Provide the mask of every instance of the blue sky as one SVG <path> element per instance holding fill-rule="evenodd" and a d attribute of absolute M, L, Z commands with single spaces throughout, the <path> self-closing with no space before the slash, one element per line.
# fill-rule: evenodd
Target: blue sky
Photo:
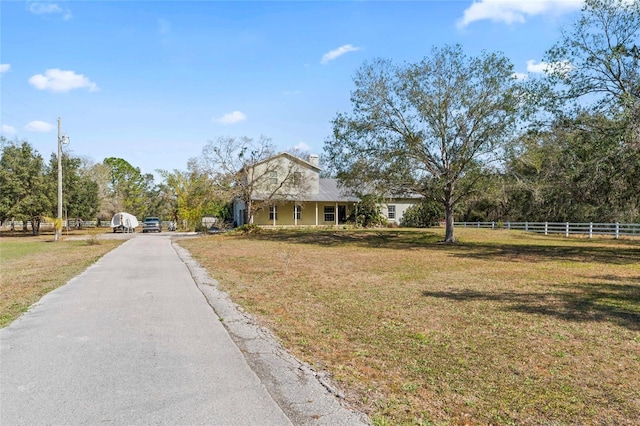
<path fill-rule="evenodd" d="M 222 136 L 269 136 L 281 151 L 295 147 L 321 155 L 324 142 L 331 132 L 331 121 L 337 113 L 351 111 L 352 76 L 364 61 L 380 57 L 400 63 L 421 61 L 436 46 L 459 43 L 470 56 L 485 50 L 504 52 L 522 76 L 543 71 L 543 53 L 559 39 L 561 27 L 568 27 L 578 16 L 583 0 L 378 1 L 67 1 L 46 2 L 0 1 L 1 38 L 0 53 L 1 114 L 2 136 L 27 140 L 48 160 L 57 149 L 57 118 L 62 117 L 62 130 L 71 140 L 68 151 L 100 163 L 105 157 L 120 157 L 149 174 L 158 169 L 185 170 L 188 159 L 199 155 L 207 141 Z"/>

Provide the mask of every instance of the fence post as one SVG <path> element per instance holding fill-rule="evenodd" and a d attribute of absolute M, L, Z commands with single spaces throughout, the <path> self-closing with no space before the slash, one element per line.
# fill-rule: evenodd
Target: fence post
<path fill-rule="evenodd" d="M 480 228 L 480 221 L 478 221 L 477 224 L 477 228 Z"/>
<path fill-rule="evenodd" d="M 525 222 L 525 231 L 528 231 L 528 222 Z"/>
<path fill-rule="evenodd" d="M 593 222 L 590 222 L 589 231 L 589 238 L 592 238 L 593 234 Z"/>
<path fill-rule="evenodd" d="M 615 233 L 615 239 L 618 239 L 619 237 L 619 224 L 620 223 L 616 222 Z"/>
<path fill-rule="evenodd" d="M 492 230 L 495 229 L 495 223 L 493 220 L 491 223 L 491 228 Z"/>
<path fill-rule="evenodd" d="M 548 235 L 548 222 L 545 222 L 545 236 Z"/>
<path fill-rule="evenodd" d="M 510 222 L 507 222 L 507 229 L 510 230 L 511 229 L 510 226 Z"/>
<path fill-rule="evenodd" d="M 568 237 L 569 237 L 569 222 L 566 222 L 565 236 Z"/>

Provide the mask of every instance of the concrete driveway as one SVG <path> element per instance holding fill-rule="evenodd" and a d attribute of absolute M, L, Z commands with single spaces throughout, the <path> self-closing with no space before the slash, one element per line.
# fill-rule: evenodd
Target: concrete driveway
<path fill-rule="evenodd" d="M 46 295 L 25 314 L 0 332 L 0 421 L 1 425 L 87 425 L 106 424 L 129 425 L 308 425 L 366 424 L 365 417 L 344 407 L 337 391 L 320 375 L 286 353 L 265 330 L 261 329 L 216 288 L 216 283 L 190 258 L 188 253 L 172 244 L 171 234 L 137 234 L 64 286 Z"/>

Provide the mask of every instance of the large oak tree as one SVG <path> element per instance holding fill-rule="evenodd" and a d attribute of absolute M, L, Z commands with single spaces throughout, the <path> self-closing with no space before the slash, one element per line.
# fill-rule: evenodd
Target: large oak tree
<path fill-rule="evenodd" d="M 324 149 L 329 163 L 342 183 L 358 192 L 373 191 L 398 193 L 403 191 L 420 194 L 429 198 L 437 195 L 444 208 L 446 227 L 445 242 L 454 242 L 454 208 L 457 202 L 473 189 L 475 179 L 464 179 L 472 175 L 477 176 L 500 155 L 503 144 L 509 141 L 516 127 L 518 109 L 525 99 L 514 76 L 512 64 L 502 54 L 484 52 L 474 57 L 465 56 L 460 45 L 433 48 L 430 56 L 418 63 L 399 66 L 387 60 L 380 59 L 364 64 L 354 76 L 355 89 L 350 97 L 354 110 L 350 113 L 340 113 L 333 121 L 333 137 L 326 141 Z"/>
<path fill-rule="evenodd" d="M 61 160 L 62 167 L 63 205 L 66 215 L 69 219 L 78 218 L 87 220 L 94 218 L 98 210 L 99 204 L 98 196 L 99 192 L 98 183 L 91 178 L 83 166 L 83 160 L 63 152 Z M 48 178 L 52 185 L 57 185 L 58 169 L 57 154 L 52 154 L 50 159 L 49 166 Z M 57 209 L 57 201 L 50 215 L 55 216 Z"/>

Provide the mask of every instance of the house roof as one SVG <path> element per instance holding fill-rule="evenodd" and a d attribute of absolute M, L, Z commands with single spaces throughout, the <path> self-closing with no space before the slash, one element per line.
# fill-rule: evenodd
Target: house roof
<path fill-rule="evenodd" d="M 309 194 L 310 199 L 307 201 L 327 201 L 350 202 L 358 202 L 362 200 L 353 194 L 348 188 L 340 187 L 338 179 L 328 178 L 319 178 L 319 194 Z M 390 200 L 414 200 L 423 198 L 421 194 L 405 192 L 403 193 L 397 192 L 399 193 L 387 193 L 384 198 Z"/>
<path fill-rule="evenodd" d="M 355 203 L 361 201 L 354 193 L 347 188 L 341 187 L 338 180 L 333 178 L 318 178 L 318 175 L 321 170 L 318 166 L 286 152 L 281 153 L 256 163 L 248 167 L 254 167 L 278 157 L 283 157 L 289 160 L 309 168 L 316 173 L 314 180 L 318 179 L 318 192 L 316 193 L 314 188 L 310 188 L 312 192 L 292 194 L 282 194 L 276 198 L 282 201 L 287 200 L 291 201 L 310 202 L 330 202 Z M 417 199 L 423 197 L 418 194 L 406 193 L 388 194 L 385 198 L 398 200 L 405 199 Z M 252 198 L 255 200 L 266 200 L 273 194 L 254 191 Z"/>
<path fill-rule="evenodd" d="M 337 180 L 332 178 L 319 178 L 319 190 L 318 194 L 309 194 L 304 196 L 305 201 L 318 201 L 327 202 L 331 201 L 342 202 L 356 202 L 360 201 L 358 197 L 350 194 L 345 190 L 339 187 Z"/>
<path fill-rule="evenodd" d="M 358 202 L 359 198 L 340 188 L 336 179 L 328 178 L 320 178 L 319 180 L 318 193 L 306 193 L 293 196 L 288 196 L 284 198 L 284 200 L 306 202 Z M 266 199 L 265 194 L 254 194 L 253 200 L 262 200 Z"/>
<path fill-rule="evenodd" d="M 296 162 L 314 170 L 318 172 L 322 171 L 320 167 L 287 152 L 282 152 L 280 153 L 265 159 L 257 162 L 246 167 L 255 167 L 266 162 L 272 161 L 278 157 L 285 157 L 292 161 Z"/>

